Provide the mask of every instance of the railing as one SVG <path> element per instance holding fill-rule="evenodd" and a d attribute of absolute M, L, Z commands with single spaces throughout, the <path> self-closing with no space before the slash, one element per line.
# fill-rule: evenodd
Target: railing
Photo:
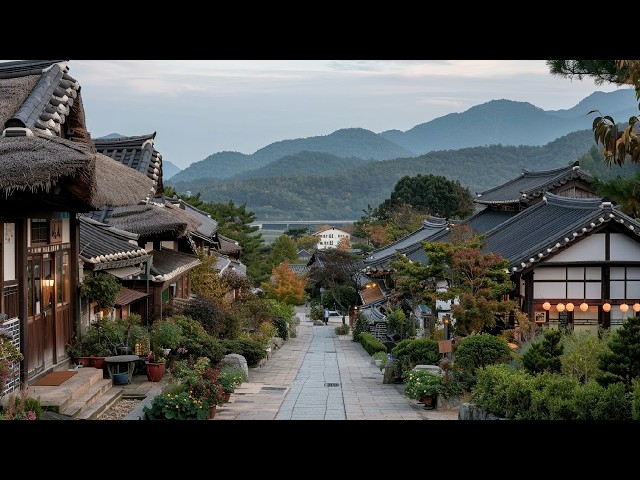
<path fill-rule="evenodd" d="M 11 343 L 20 351 L 20 322 L 19 318 L 12 318 L 0 323 L 1 328 L 12 336 Z M 13 375 L 5 382 L 4 386 L 0 385 L 2 395 L 10 393 L 16 390 L 20 387 L 20 362 L 13 362 L 12 365 Z"/>

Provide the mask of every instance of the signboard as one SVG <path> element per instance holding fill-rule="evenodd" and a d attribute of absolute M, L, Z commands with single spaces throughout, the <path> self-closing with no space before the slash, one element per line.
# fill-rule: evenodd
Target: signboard
<path fill-rule="evenodd" d="M 451 340 L 439 340 L 438 343 L 439 349 L 439 353 L 443 354 L 446 353 L 450 353 L 452 350 L 452 344 Z"/>

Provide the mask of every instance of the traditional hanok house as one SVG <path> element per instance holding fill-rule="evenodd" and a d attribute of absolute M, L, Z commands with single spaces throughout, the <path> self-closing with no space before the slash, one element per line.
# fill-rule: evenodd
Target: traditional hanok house
<path fill-rule="evenodd" d="M 210 215 L 179 199 L 163 196 L 162 168 L 162 156 L 155 147 L 155 132 L 152 134 L 126 137 L 98 138 L 93 140 L 97 149 L 104 154 L 146 175 L 153 180 L 156 194 L 150 202 L 151 208 L 139 205 L 117 212 L 92 212 L 91 217 L 112 224 L 118 225 L 125 229 L 133 228 L 136 233 L 142 232 L 140 242 L 154 257 L 151 263 L 151 273 L 154 279 L 148 301 L 151 307 L 146 314 L 151 318 L 161 316 L 167 305 L 187 301 L 191 297 L 190 278 L 190 269 L 199 263 L 194 261 L 198 250 L 216 257 L 217 263 L 221 263 L 221 270 L 228 268 L 246 276 L 246 268 L 239 260 L 241 248 L 237 243 L 218 235 L 218 224 Z M 138 225 L 131 226 L 127 219 L 131 219 L 131 215 L 141 211 L 154 212 L 153 208 L 165 208 L 157 219 L 155 233 L 144 233 L 144 227 L 134 218 L 133 223 Z M 123 284 L 139 282 L 139 278 L 122 279 Z M 170 278 L 172 273 L 179 273 L 179 278 Z M 232 291 L 228 294 L 235 299 L 236 292 Z M 140 284 L 133 289 L 140 290 Z M 162 230 L 161 223 L 166 228 Z M 185 269 L 185 264 L 191 267 Z"/>
<path fill-rule="evenodd" d="M 195 247 L 189 232 L 195 231 L 200 224 L 197 220 L 169 202 L 160 204 L 156 202 L 119 207 L 107 207 L 84 214 L 89 218 L 138 235 L 138 245 L 152 257 L 149 273 L 149 308 L 148 315 L 151 320 L 163 317 L 163 309 L 171 305 L 174 298 L 189 298 L 191 294 L 191 283 L 190 270 L 201 262 L 195 253 Z M 146 272 L 137 276 L 120 280 L 126 288 L 147 293 L 147 287 L 141 280 L 146 279 Z"/>
<path fill-rule="evenodd" d="M 138 314 L 144 319 L 148 318 L 149 277 L 146 273 L 151 271 L 151 256 L 141 247 L 137 243 L 139 235 L 119 229 L 110 225 L 101 223 L 84 216 L 80 216 L 80 252 L 79 250 L 81 276 L 88 274 L 107 273 L 115 276 L 121 280 L 128 280 L 141 283 L 143 288 L 136 290 L 123 287 L 116 297 L 114 318 L 126 318 L 130 312 Z M 95 312 L 95 306 L 88 305 L 81 309 L 80 323 L 83 330 L 88 326 Z"/>
<path fill-rule="evenodd" d="M 4 324 L 12 333 L 24 356 L 20 366 L 20 380 L 23 385 L 49 371 L 67 364 L 68 356 L 66 349 L 75 332 L 79 315 L 78 285 L 79 229 L 78 213 L 90 211 L 105 205 L 116 206 L 138 203 L 153 194 L 149 178 L 97 152 L 87 130 L 79 82 L 70 75 L 67 61 L 21 61 L 0 63 L 0 193 L 0 225 L 3 241 L 0 253 L 2 293 L 0 297 L 0 310 L 9 318 Z"/>
<path fill-rule="evenodd" d="M 467 225 L 477 233 L 486 233 L 498 227 L 527 208 L 541 201 L 545 192 L 549 191 L 557 195 L 578 198 L 595 198 L 595 192 L 591 186 L 592 178 L 588 173 L 580 169 L 577 162 L 572 165 L 555 169 L 535 172 L 526 170 L 518 177 L 501 185 L 476 195 L 474 201 L 483 208 L 464 221 L 449 221 L 435 217 L 429 217 L 420 229 L 395 243 L 373 252 L 364 262 L 366 275 L 380 276 L 388 282 L 388 287 L 393 288 L 390 278 L 391 270 L 388 262 L 396 259 L 398 254 L 407 257 L 410 261 L 425 264 L 428 260 L 421 243 L 425 241 L 448 241 L 451 228 L 457 225 Z M 440 320 L 451 315 L 451 302 L 436 301 L 435 312 L 428 306 L 420 305 L 413 314 L 425 324 L 432 319 Z M 433 279 L 438 290 L 448 288 L 446 281 Z"/>
<path fill-rule="evenodd" d="M 540 201 L 487 233 L 485 251 L 498 253 L 508 260 L 512 278 L 517 286 L 515 295 L 523 311 L 537 322 L 554 327 L 561 326 L 576 330 L 585 329 L 596 333 L 599 327 L 616 329 L 629 316 L 633 316 L 640 312 L 640 223 L 621 212 L 610 202 L 595 198 L 574 198 L 556 195 L 546 192 Z"/>

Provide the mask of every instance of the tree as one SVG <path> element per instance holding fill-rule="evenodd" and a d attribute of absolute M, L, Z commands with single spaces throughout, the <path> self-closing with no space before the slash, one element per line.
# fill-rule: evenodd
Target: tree
<path fill-rule="evenodd" d="M 346 304 L 340 293 L 340 287 L 344 285 L 349 286 L 357 291 L 358 286 L 356 274 L 359 272 L 359 258 L 347 251 L 343 251 L 338 249 L 328 249 L 315 252 L 314 257 L 310 266 L 309 277 L 315 288 L 323 288 L 329 291 L 334 303 L 338 306 L 341 311 L 346 312 L 351 304 Z"/>
<path fill-rule="evenodd" d="M 599 359 L 598 365 L 602 372 L 597 378 L 598 383 L 604 386 L 621 381 L 627 389 L 631 389 L 634 379 L 640 378 L 640 317 L 633 316 L 627 319 L 620 328 L 611 332 L 608 344 L 609 351 L 605 352 Z"/>
<path fill-rule="evenodd" d="M 347 251 L 351 249 L 351 244 L 350 240 L 346 237 L 341 237 L 343 238 L 340 238 L 337 244 L 336 248 L 343 251 Z"/>
<path fill-rule="evenodd" d="M 201 249 L 197 249 L 196 254 L 201 262 L 191 270 L 191 288 L 193 292 L 202 297 L 215 302 L 221 302 L 226 294 L 232 289 L 223 278 L 219 275 L 219 271 L 215 266 L 217 262 L 217 257 L 208 255 Z"/>
<path fill-rule="evenodd" d="M 493 330 L 497 324 L 497 317 L 506 315 L 516 308 L 516 302 L 503 298 L 514 290 L 514 285 L 508 272 L 508 261 L 497 254 L 483 252 L 484 244 L 484 235 L 478 234 L 464 224 L 451 229 L 450 242 L 440 241 L 422 243 L 429 261 L 427 265 L 410 262 L 407 258 L 400 256 L 391 265 L 395 270 L 394 275 L 396 289 L 421 303 L 433 303 L 437 300 L 453 301 L 452 310 L 455 320 L 454 327 L 456 334 L 463 336 Z M 436 280 L 446 280 L 449 286 L 444 290 L 437 288 Z"/>
<path fill-rule="evenodd" d="M 296 245 L 292 238 L 284 232 L 276 238 L 271 247 L 270 259 L 271 265 L 277 265 L 285 261 L 292 262 L 297 262 L 297 250 Z"/>
<path fill-rule="evenodd" d="M 402 177 L 396 184 L 390 198 L 381 203 L 377 210 L 376 216 L 385 219 L 400 205 L 405 204 L 410 205 L 420 212 L 447 218 L 464 218 L 472 214 L 475 209 L 473 198 L 468 188 L 464 188 L 458 180 L 451 181 L 442 176 L 419 174 L 413 177 L 409 176 Z"/>
<path fill-rule="evenodd" d="M 608 181 L 603 181 L 597 178 L 594 178 L 593 185 L 598 194 L 611 200 L 617 204 L 618 208 L 626 214 L 636 219 L 640 214 L 640 172 L 637 172 L 633 177 L 629 178 L 618 177 Z"/>
<path fill-rule="evenodd" d="M 581 80 L 586 76 L 592 77 L 597 85 L 607 82 L 619 85 L 632 85 L 636 92 L 636 99 L 640 101 L 640 60 L 546 60 L 551 74 Z M 637 163 L 640 159 L 640 146 L 635 125 L 638 123 L 638 115 L 631 116 L 628 121 L 628 126 L 621 131 L 619 126 L 610 115 L 602 115 L 599 111 L 595 110 L 588 113 L 600 113 L 594 120 L 592 127 L 596 142 L 604 145 L 604 159 L 608 165 L 623 165 L 628 158 L 632 163 Z"/>
<path fill-rule="evenodd" d="M 309 250 L 315 249 L 320 238 L 311 234 L 307 234 L 301 236 L 296 239 L 297 248 Z"/>
<path fill-rule="evenodd" d="M 294 305 L 301 305 L 305 299 L 305 291 L 306 279 L 297 275 L 289 269 L 289 263 L 285 261 L 273 268 L 273 282 L 264 282 L 262 286 L 267 298 L 271 298 L 285 304 Z"/>
<path fill-rule="evenodd" d="M 562 341 L 563 335 L 560 330 L 546 330 L 541 340 L 532 344 L 530 348 L 521 356 L 522 364 L 528 373 L 535 374 L 546 372 L 560 373 L 562 368 L 560 357 L 563 353 L 563 348 Z"/>

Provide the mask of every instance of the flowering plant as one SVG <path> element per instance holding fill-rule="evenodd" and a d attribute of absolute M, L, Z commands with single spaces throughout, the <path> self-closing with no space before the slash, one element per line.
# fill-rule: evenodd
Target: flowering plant
<path fill-rule="evenodd" d="M 167 419 L 168 420 L 206 420 L 209 416 L 209 405 L 199 398 L 197 398 L 189 391 L 180 386 L 173 390 L 165 392 L 158 396 L 154 397 L 151 407 L 145 406 L 143 410 L 149 420 Z"/>
<path fill-rule="evenodd" d="M 426 397 L 437 395 L 439 392 L 441 381 L 441 376 L 438 374 L 425 369 L 420 369 L 418 370 L 411 370 L 405 373 L 405 395 L 411 399 L 420 400 Z"/>
<path fill-rule="evenodd" d="M 13 398 L 9 397 L 9 398 L 2 410 L 0 410 L 0 420 L 37 420 L 41 419 L 42 413 L 42 408 L 38 399 L 29 397 L 25 390 L 21 390 L 19 397 L 12 393 Z"/>
<path fill-rule="evenodd" d="M 220 371 L 218 377 L 218 382 L 222 387 L 225 393 L 234 393 L 236 387 L 246 380 L 246 375 L 242 369 L 234 366 L 224 366 Z"/>
<path fill-rule="evenodd" d="M 191 395 L 205 402 L 210 406 L 218 405 L 224 403 L 223 388 L 218 382 L 218 370 L 212 367 L 207 367 L 200 376 L 190 376 L 186 378 L 184 383 Z"/>
<path fill-rule="evenodd" d="M 23 357 L 18 348 L 14 346 L 9 335 L 7 334 L 0 327 L 0 387 L 3 387 L 5 381 L 11 378 L 13 371 L 13 364 L 22 361 Z M 0 388 L 0 395 L 2 392 L 2 388 Z"/>

